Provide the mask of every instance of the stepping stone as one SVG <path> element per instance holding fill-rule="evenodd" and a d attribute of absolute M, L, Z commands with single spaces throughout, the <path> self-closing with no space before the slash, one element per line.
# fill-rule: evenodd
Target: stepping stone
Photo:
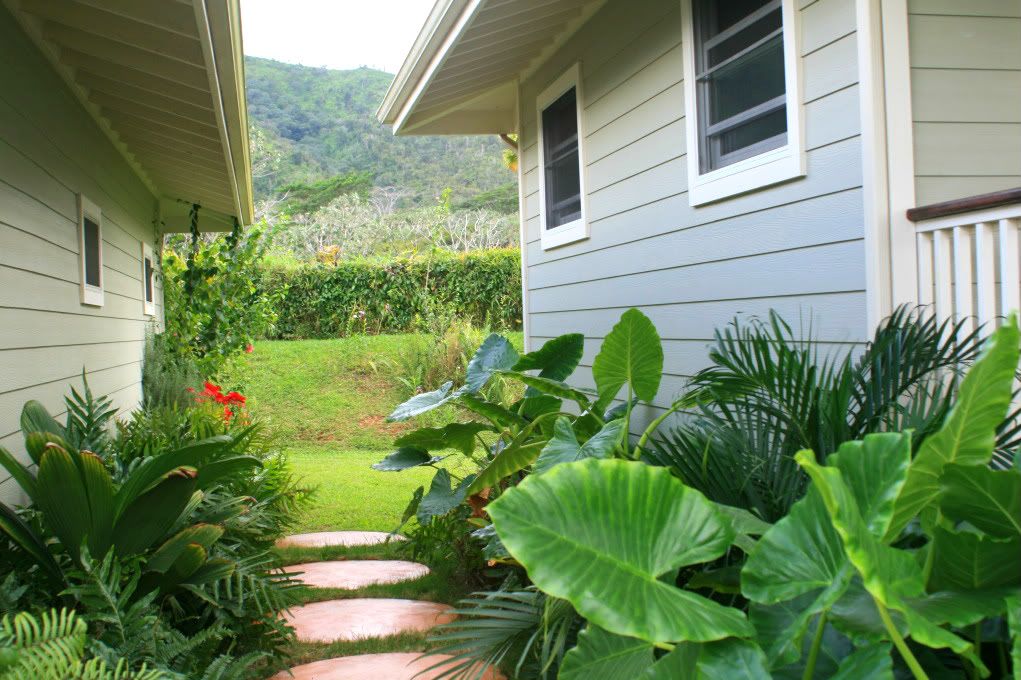
<path fill-rule="evenodd" d="M 298 534 L 284 537 L 275 542 L 277 547 L 304 547 L 355 546 L 376 545 L 391 541 L 401 541 L 406 540 L 403 536 L 395 535 L 385 532 L 361 531 L 334 531 L 330 532 L 318 532 Z"/>
<path fill-rule="evenodd" d="M 350 561 L 330 561 L 292 565 L 284 568 L 287 573 L 303 572 L 298 578 L 307 586 L 321 588 L 333 588 L 356 589 L 375 584 L 389 584 L 413 580 L 429 574 L 430 570 L 427 566 L 410 561 L 388 560 L 352 560 Z"/>
<path fill-rule="evenodd" d="M 451 606 L 416 600 L 359 598 L 318 602 L 292 608 L 283 614 L 284 620 L 295 628 L 298 641 L 330 643 L 341 639 L 346 641 L 378 637 L 386 637 L 406 632 L 425 632 L 438 625 L 451 622 L 457 617 L 450 613 Z"/>
<path fill-rule="evenodd" d="M 271 680 L 435 680 L 446 667 L 441 667 L 420 675 L 421 671 L 451 657 L 442 655 L 430 656 L 419 660 L 420 653 L 381 653 L 328 659 L 298 666 L 273 676 Z M 480 680 L 504 680 L 504 676 L 489 668 Z"/>

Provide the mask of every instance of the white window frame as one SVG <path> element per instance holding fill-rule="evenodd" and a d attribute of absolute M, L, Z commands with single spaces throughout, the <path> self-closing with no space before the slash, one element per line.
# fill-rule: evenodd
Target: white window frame
<path fill-rule="evenodd" d="M 155 262 L 152 245 L 142 241 L 141 246 L 142 257 L 141 261 L 143 313 L 146 316 L 155 316 Z M 152 293 L 152 300 L 146 299 L 146 290 L 147 284 Z M 147 259 L 150 263 L 150 273 L 147 280 L 146 266 L 145 265 Z"/>
<path fill-rule="evenodd" d="M 78 209 L 78 228 L 81 305 L 100 307 L 104 305 L 104 288 L 102 220 L 102 211 L 98 206 L 83 195 L 79 194 Z M 86 283 L 85 220 L 86 216 L 97 225 L 97 234 L 98 242 L 97 246 L 98 260 L 99 286 L 94 286 Z"/>
<path fill-rule="evenodd" d="M 581 62 L 574 64 L 538 95 L 536 102 L 536 112 L 539 188 L 539 204 L 541 244 L 543 251 L 587 239 L 590 233 L 587 215 L 586 165 L 584 149 L 585 131 L 583 120 L 583 95 L 581 73 Z M 572 88 L 575 88 L 578 138 L 579 181 L 581 209 L 581 216 L 573 221 L 547 230 L 546 189 L 544 146 L 542 116 L 543 111 Z"/>
<path fill-rule="evenodd" d="M 700 135 L 697 114 L 695 62 L 695 37 L 692 0 L 681 0 L 684 59 L 684 82 L 689 202 L 692 206 L 702 205 L 800 177 L 807 173 L 804 147 L 803 104 L 800 58 L 800 27 L 799 14 L 792 0 L 781 0 L 787 119 L 787 143 L 782 146 L 705 173 L 700 172 Z"/>

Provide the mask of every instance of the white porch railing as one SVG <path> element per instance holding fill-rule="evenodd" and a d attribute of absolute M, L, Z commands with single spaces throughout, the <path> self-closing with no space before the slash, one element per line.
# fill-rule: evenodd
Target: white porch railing
<path fill-rule="evenodd" d="M 908 210 L 908 217 L 916 224 L 918 288 L 918 304 L 932 305 L 937 318 L 953 318 L 965 321 L 966 329 L 971 330 L 975 323 L 986 324 L 1021 308 L 1021 246 L 1018 241 L 1021 228 L 1021 189 L 1017 189 Z"/>

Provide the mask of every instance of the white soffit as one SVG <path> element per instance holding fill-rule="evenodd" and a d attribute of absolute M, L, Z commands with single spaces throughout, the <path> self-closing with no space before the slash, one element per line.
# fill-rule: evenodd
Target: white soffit
<path fill-rule="evenodd" d="M 380 120 L 394 127 L 395 134 L 496 134 L 514 131 L 516 123 L 515 107 L 516 83 L 548 59 L 606 0 L 439 0 L 407 60 L 391 86 L 378 113 Z"/>

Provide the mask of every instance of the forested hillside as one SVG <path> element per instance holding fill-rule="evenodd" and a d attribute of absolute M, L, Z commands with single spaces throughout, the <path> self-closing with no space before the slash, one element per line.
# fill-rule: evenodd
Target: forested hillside
<path fill-rule="evenodd" d="M 454 201 L 469 200 L 479 193 L 508 185 L 515 178 L 501 162 L 502 144 L 497 137 L 394 137 L 389 128 L 378 124 L 374 114 L 393 76 L 370 68 L 341 71 L 288 64 L 261 58 L 245 57 L 250 122 L 255 139 L 273 152 L 276 160 L 272 167 L 256 167 L 256 197 L 266 197 L 289 183 L 310 183 L 348 173 L 368 173 L 376 187 L 397 187 L 403 194 L 402 204 L 419 205 L 432 203 L 444 188 L 452 187 Z"/>

